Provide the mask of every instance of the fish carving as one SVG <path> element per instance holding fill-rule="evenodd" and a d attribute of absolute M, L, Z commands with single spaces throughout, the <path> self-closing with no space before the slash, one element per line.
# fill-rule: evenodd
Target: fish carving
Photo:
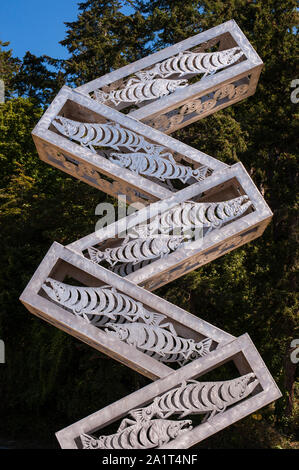
<path fill-rule="evenodd" d="M 87 434 L 83 434 L 80 436 L 83 448 L 84 449 L 148 449 L 162 446 L 162 445 L 191 430 L 192 428 L 190 420 L 176 421 L 156 419 L 141 423 L 131 422 L 127 421 L 117 433 L 107 436 L 102 436 L 96 438 Z"/>
<path fill-rule="evenodd" d="M 162 257 L 171 252 L 175 251 L 183 242 L 183 237 L 163 237 L 146 238 L 148 239 L 136 238 L 130 241 L 126 238 L 119 247 L 111 248 L 106 248 L 104 252 L 92 247 L 88 249 L 89 256 L 92 261 L 99 263 L 107 261 L 112 267 L 118 263 L 125 263 L 130 262 L 134 264 L 142 262 L 140 261 L 157 259 Z"/>
<path fill-rule="evenodd" d="M 53 279 L 48 278 L 42 286 L 42 288 L 50 298 L 64 307 L 70 310 L 77 316 L 82 317 L 89 322 L 97 326 L 101 326 L 112 321 L 116 321 L 118 317 L 132 322 L 140 320 L 146 323 L 153 324 L 159 324 L 166 316 L 150 311 L 144 307 L 142 303 L 118 291 L 114 288 L 110 286 L 96 287 L 81 287 L 69 285 Z"/>
<path fill-rule="evenodd" d="M 156 416 L 160 418 L 167 418 L 172 415 L 179 414 L 181 418 L 191 414 L 204 414 L 209 415 L 209 420 L 217 413 L 222 413 L 230 406 L 249 396 L 255 389 L 259 383 L 254 373 L 249 373 L 235 379 L 219 382 L 200 382 L 193 380 L 185 381 L 179 386 L 155 398 L 151 404 L 146 407 L 131 411 L 130 414 L 136 421 L 141 422 L 149 420 Z"/>
<path fill-rule="evenodd" d="M 130 151 L 138 151 L 142 149 L 145 151 L 157 152 L 157 149 L 161 151 L 166 150 L 164 147 L 148 142 L 144 137 L 129 129 L 122 127 L 117 123 L 112 122 L 100 123 L 85 123 L 71 120 L 62 116 L 56 116 L 52 123 L 59 132 L 69 138 L 78 142 L 85 147 L 89 147 L 91 151 L 96 152 L 94 147 L 109 147 L 116 150 L 119 150 L 124 147 Z"/>
<path fill-rule="evenodd" d="M 157 64 L 155 64 L 153 68 L 136 73 L 136 76 L 142 79 L 152 80 L 156 76 L 166 78 L 175 74 L 181 77 L 190 74 L 204 74 L 204 77 L 209 74 L 213 74 L 221 69 L 229 66 L 236 62 L 244 54 L 240 47 L 235 47 L 221 51 L 218 51 L 210 53 L 204 52 L 198 52 L 184 51 Z"/>
<path fill-rule="evenodd" d="M 163 181 L 171 179 L 178 179 L 184 183 L 186 183 L 190 178 L 194 178 L 199 181 L 204 179 L 209 167 L 203 166 L 197 169 L 193 169 L 192 167 L 178 164 L 170 153 L 164 154 L 134 152 L 136 153 L 111 153 L 108 159 L 122 168 L 126 168 L 137 174 L 154 177 Z"/>
<path fill-rule="evenodd" d="M 204 202 L 204 203 L 188 201 L 179 204 L 161 214 L 156 216 L 147 224 L 141 224 L 129 230 L 129 237 L 133 238 L 144 237 L 142 238 L 157 236 L 160 234 L 166 235 L 170 233 L 183 234 L 190 230 L 202 227 L 210 229 L 221 227 L 223 224 L 231 221 L 245 213 L 252 204 L 247 195 L 243 195 L 236 198 L 221 202 Z"/>
<path fill-rule="evenodd" d="M 109 335 L 125 342 L 133 346 L 151 356 L 155 353 L 155 358 L 161 362 L 178 362 L 181 366 L 187 363 L 188 361 L 193 360 L 208 354 L 212 343 L 212 339 L 206 338 L 200 342 L 196 342 L 192 339 L 188 339 L 177 335 L 174 327 L 171 323 L 167 323 L 156 325 L 151 325 L 140 323 L 127 323 L 121 324 L 107 323 L 105 331 Z"/>
<path fill-rule="evenodd" d="M 122 102 L 129 103 L 135 103 L 137 104 L 144 101 L 156 99 L 174 92 L 176 89 L 186 87 L 188 83 L 185 79 L 181 80 L 157 79 L 144 80 L 136 77 L 129 80 L 124 88 L 117 90 L 112 90 L 108 93 L 99 89 L 94 91 L 93 97 L 100 103 L 104 103 L 108 101 L 112 102 L 116 106 Z"/>

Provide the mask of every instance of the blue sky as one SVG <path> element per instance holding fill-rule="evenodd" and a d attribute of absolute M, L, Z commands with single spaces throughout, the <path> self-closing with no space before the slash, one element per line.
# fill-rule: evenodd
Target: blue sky
<path fill-rule="evenodd" d="M 66 29 L 64 22 L 71 22 L 76 20 L 78 12 L 77 4 L 83 1 L 71 0 L 10 0 L 5 3 L 5 9 L 0 5 L 0 40 L 10 42 L 10 48 L 13 49 L 13 55 L 22 58 L 27 50 L 38 56 L 45 54 L 58 59 L 63 59 L 68 57 L 67 49 L 58 43 L 65 38 Z"/>

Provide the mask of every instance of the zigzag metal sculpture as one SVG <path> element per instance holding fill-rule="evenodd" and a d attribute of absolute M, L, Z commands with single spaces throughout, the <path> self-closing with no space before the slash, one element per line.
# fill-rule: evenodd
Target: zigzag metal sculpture
<path fill-rule="evenodd" d="M 225 201 L 200 203 L 188 200 L 194 197 L 202 197 L 202 190 L 172 196 L 169 210 L 138 226 L 131 228 L 121 245 L 101 251 L 90 244 L 85 245 L 91 260 L 97 263 L 107 262 L 116 273 L 126 275 L 177 250 L 194 237 L 190 230 L 200 229 L 203 235 L 242 216 L 252 205 L 259 214 L 256 219 L 251 214 L 226 233 L 225 228 L 215 237 L 204 238 L 211 244 L 204 256 L 221 247 L 221 254 L 243 243 L 243 238 L 235 245 L 230 242 L 233 237 L 250 237 L 251 226 L 258 231 L 272 215 L 255 195 L 249 175 L 244 184 L 236 182 L 238 171 L 206 155 L 151 129 L 136 119 L 171 132 L 253 93 L 263 64 L 235 22 L 227 22 L 158 53 L 154 56 L 96 80 L 77 91 L 63 88 L 33 133 L 41 158 L 71 174 L 116 196 L 123 191 L 148 203 L 168 197 L 167 185 L 173 190 L 170 180 L 178 180 L 185 184 L 203 180 L 213 173 L 212 181 L 198 185 L 215 200 L 215 187 L 227 194 L 249 194 Z M 135 392 L 133 397 L 121 401 L 129 417 L 122 420 L 117 432 L 107 436 L 94 437 L 76 429 L 75 442 L 79 436 L 84 449 L 146 449 L 164 446 L 185 433 L 194 433 L 191 420 L 169 420 L 172 415 L 186 416 L 200 414 L 210 421 L 218 413 L 227 412 L 223 425 L 234 422 L 245 414 L 237 404 L 257 391 L 257 405 L 266 404 L 280 395 L 276 390 L 266 394 L 271 377 L 257 376 L 252 372 L 231 380 L 215 382 L 190 381 L 199 374 L 188 366 L 169 375 L 168 367 L 156 362 L 184 364 L 200 357 L 200 373 L 208 372 L 229 359 L 236 361 L 238 369 L 244 373 L 244 361 L 248 359 L 248 370 L 268 372 L 247 338 L 234 339 L 226 333 L 191 316 L 186 312 L 140 291 L 136 296 L 141 302 L 123 293 L 126 285 L 133 296 L 131 284 L 102 267 L 96 266 L 71 249 L 54 247 L 39 272 L 39 281 L 36 276 L 21 299 L 29 310 L 111 356 L 154 379 L 160 376 L 161 382 L 146 391 Z M 197 267 L 201 262 L 201 247 L 192 257 L 184 250 L 169 256 L 165 267 L 158 267 L 150 283 L 142 279 L 143 287 L 152 288 Z M 108 279 L 109 285 L 98 287 L 82 287 L 66 284 L 50 277 L 55 271 L 60 279 L 73 274 L 82 284 L 92 276 L 97 280 Z M 112 406 L 101 415 L 101 427 L 107 416 L 111 422 L 124 416 L 124 410 Z M 238 64 L 213 78 L 188 85 L 188 79 L 200 74 L 204 78 L 234 64 Z M 144 103 L 129 112 L 131 116 L 125 116 L 110 107 Z M 66 118 L 77 113 L 99 122 L 81 122 Z M 222 50 L 215 52 L 197 52 L 195 46 L 205 50 L 217 45 Z M 247 415 L 255 408 L 250 397 L 245 404 Z M 181 447 L 194 445 L 194 438 L 181 440 Z M 102 174 L 114 182 L 100 186 Z M 52 301 L 41 299 L 41 289 Z M 178 164 L 175 155 L 189 164 Z M 66 139 L 52 132 L 54 126 Z M 68 139 L 78 142 L 83 147 L 74 146 Z M 232 181 L 233 191 L 228 189 L 228 181 Z M 236 358 L 239 353 L 243 355 L 239 363 Z M 110 91 L 101 88 L 111 84 Z M 93 153 L 83 151 L 82 147 L 90 149 Z M 135 348 L 127 348 L 119 340 Z M 70 312 L 84 321 L 74 319 Z M 173 207 L 174 201 L 184 201 Z M 106 334 L 98 334 L 101 327 Z M 215 355 L 210 351 L 217 348 Z M 88 98 L 93 97 L 99 104 Z"/>

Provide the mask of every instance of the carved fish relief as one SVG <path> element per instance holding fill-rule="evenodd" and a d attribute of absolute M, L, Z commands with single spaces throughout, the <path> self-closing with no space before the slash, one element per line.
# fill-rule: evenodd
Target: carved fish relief
<path fill-rule="evenodd" d="M 141 422 L 149 420 L 153 417 L 166 418 L 174 414 L 179 414 L 181 418 L 191 414 L 209 414 L 209 420 L 217 413 L 222 413 L 230 406 L 249 396 L 260 383 L 253 372 L 234 379 L 220 382 L 200 382 L 192 380 L 183 382 L 179 387 L 173 389 L 154 399 L 152 403 L 146 407 L 131 411 L 130 414 L 137 422 Z"/>
<path fill-rule="evenodd" d="M 92 152 L 96 153 L 94 147 L 109 147 L 116 150 L 120 150 L 121 147 L 126 148 L 131 151 L 138 151 L 141 149 L 152 152 L 163 151 L 167 150 L 164 147 L 148 142 L 142 136 L 131 130 L 120 126 L 119 124 L 112 122 L 107 122 L 102 124 L 96 123 L 85 123 L 76 121 L 60 116 L 56 116 L 52 123 L 59 132 L 69 138 L 78 142 L 85 147 L 89 147 Z"/>
<path fill-rule="evenodd" d="M 109 159 L 109 160 L 123 168 L 126 168 L 138 174 L 154 177 L 164 181 L 170 179 L 178 179 L 184 183 L 186 183 L 190 178 L 194 178 L 199 181 L 204 179 L 209 167 L 203 166 L 197 169 L 193 169 L 192 167 L 183 165 L 177 164 L 172 155 L 169 153 L 162 155 L 161 154 L 134 152 L 136 153 L 111 153 Z"/>
<path fill-rule="evenodd" d="M 83 448 L 84 449 L 146 449 L 159 447 L 165 444 L 179 436 L 191 430 L 192 428 L 190 420 L 176 421 L 157 419 L 156 420 L 148 421 L 144 423 L 135 423 L 137 422 L 127 420 L 125 427 L 117 431 L 117 433 L 107 436 L 102 436 L 96 438 L 87 434 L 83 434 L 80 436 Z"/>
<path fill-rule="evenodd" d="M 202 227 L 210 229 L 220 227 L 225 223 L 231 221 L 245 213 L 252 204 L 247 195 L 244 195 L 227 201 L 219 202 L 208 202 L 202 203 L 189 201 L 181 203 L 174 207 L 153 218 L 148 224 L 141 224 L 130 229 L 129 234 L 131 238 L 156 236 L 160 233 L 166 235 L 171 232 L 183 234 L 189 230 Z"/>
<path fill-rule="evenodd" d="M 115 273 L 122 277 L 124 277 L 146 266 L 152 262 L 154 260 L 145 260 L 135 264 L 131 262 L 124 263 L 117 265 L 114 266 L 111 270 Z"/>
<path fill-rule="evenodd" d="M 118 150 L 125 148 L 133 152 L 129 153 L 114 153 L 107 155 L 110 161 L 124 168 L 127 168 L 136 173 L 155 177 L 163 181 L 166 179 L 179 179 L 185 183 L 188 179 L 192 177 L 198 180 L 205 179 L 208 169 L 205 165 L 197 169 L 192 169 L 191 167 L 177 164 L 173 157 L 165 147 L 155 144 L 150 143 L 140 135 L 115 123 L 109 122 L 102 124 L 93 124 L 74 121 L 64 117 L 58 116 L 51 122 L 57 129 L 61 133 L 69 138 L 78 142 L 83 146 L 88 148 L 96 154 L 95 147 L 108 147 Z M 144 152 L 137 152 L 142 149 Z"/>
<path fill-rule="evenodd" d="M 76 315 L 82 317 L 89 322 L 98 326 L 104 325 L 108 322 L 115 321 L 120 317 L 128 321 L 136 321 L 141 320 L 145 323 L 152 324 L 159 324 L 166 316 L 145 309 L 143 304 L 109 286 L 99 287 L 81 287 L 69 285 L 53 279 L 48 278 L 42 286 L 42 288 L 50 298 L 64 307 L 70 310 Z"/>
<path fill-rule="evenodd" d="M 213 74 L 223 68 L 233 64 L 243 55 L 243 51 L 238 47 L 234 47 L 229 49 L 210 53 L 185 51 L 181 52 L 177 55 L 169 58 L 157 64 L 155 64 L 153 68 L 136 73 L 136 76 L 144 80 L 150 80 L 157 76 L 166 78 L 178 73 L 180 77 L 191 74 L 204 74 L 204 77 L 209 74 Z"/>
<path fill-rule="evenodd" d="M 122 102 L 129 103 L 135 103 L 137 104 L 144 101 L 156 99 L 174 92 L 177 88 L 182 88 L 187 86 L 187 80 L 179 80 L 157 79 L 143 80 L 139 78 L 133 78 L 129 80 L 124 88 L 117 90 L 112 90 L 108 93 L 99 89 L 94 91 L 93 97 L 99 102 L 104 103 L 108 101 L 112 102 L 116 106 Z"/>
<path fill-rule="evenodd" d="M 178 336 L 172 323 L 167 323 L 156 325 L 148 325 L 140 323 L 129 323 L 120 325 L 111 323 L 108 323 L 105 330 L 107 334 L 120 340 L 141 350 L 149 355 L 156 354 L 155 358 L 162 362 L 178 362 L 181 366 L 189 361 L 205 355 L 209 353 L 212 341 L 209 337 L 197 343 L 193 339 L 189 339 Z"/>
<path fill-rule="evenodd" d="M 145 239 L 137 238 L 128 242 L 126 238 L 120 247 L 112 248 L 106 248 L 103 252 L 93 247 L 87 249 L 91 260 L 97 263 L 101 263 L 103 261 L 107 261 L 112 267 L 118 263 L 125 263 L 129 262 L 136 264 L 144 260 L 148 260 L 160 258 L 171 252 L 175 251 L 183 242 L 183 237 L 158 237 Z"/>

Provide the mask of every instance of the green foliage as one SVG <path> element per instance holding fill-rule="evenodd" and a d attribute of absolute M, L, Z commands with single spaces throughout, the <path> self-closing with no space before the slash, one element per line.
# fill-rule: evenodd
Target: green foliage
<path fill-rule="evenodd" d="M 0 106 L 0 166 L 1 170 L 0 199 L 1 256 L 0 287 L 0 337 L 6 342 L 7 364 L 0 367 L 0 410 L 1 416 L 0 433 L 8 433 L 17 438 L 24 434 L 49 436 L 59 429 L 143 386 L 148 382 L 145 378 L 90 348 L 29 314 L 17 299 L 54 240 L 66 244 L 93 231 L 96 220 L 94 210 L 98 203 L 109 198 L 104 194 L 41 162 L 35 150 L 30 133 L 43 112 L 42 107 L 50 101 L 64 81 L 79 85 L 161 48 L 228 20 L 234 18 L 265 62 L 256 95 L 176 132 L 173 136 L 229 164 L 241 160 L 274 212 L 273 221 L 261 238 L 244 246 L 160 289 L 157 293 L 236 336 L 248 332 L 283 393 L 283 399 L 203 443 L 199 447 L 224 448 L 290 448 L 295 446 L 295 429 L 298 424 L 298 412 L 295 367 L 289 360 L 291 339 L 298 338 L 298 298 L 296 294 L 297 215 L 298 207 L 296 192 L 297 159 L 296 140 L 298 133 L 297 109 L 290 99 L 290 83 L 296 76 L 296 39 L 294 27 L 297 23 L 296 2 L 269 0 L 192 1 L 164 0 L 101 1 L 91 0 L 80 4 L 77 22 L 67 23 L 67 37 L 62 41 L 72 56 L 66 61 L 36 57 L 28 52 L 23 61 L 13 58 L 11 51 L 6 51 L 7 43 L 0 43 L 0 76 L 7 84 L 7 102 Z M 129 15 L 123 14 L 122 5 L 134 5 L 136 11 Z M 46 63 L 57 66 L 58 73 L 48 72 Z"/>
<path fill-rule="evenodd" d="M 4 42 L 0 41 L 0 79 L 4 81 L 5 87 L 5 98 L 11 97 L 14 90 L 13 83 L 13 79 L 14 75 L 18 72 L 20 65 L 21 61 L 19 59 L 12 57 L 12 50 L 5 49 L 9 46 L 10 42 Z"/>

